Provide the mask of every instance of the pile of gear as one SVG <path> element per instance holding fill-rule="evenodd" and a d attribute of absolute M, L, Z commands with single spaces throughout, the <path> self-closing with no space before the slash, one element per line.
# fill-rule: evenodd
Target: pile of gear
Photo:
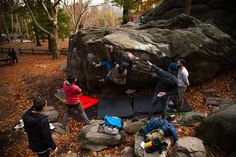
<path fill-rule="evenodd" d="M 104 133 L 110 135 L 116 135 L 120 133 L 120 130 L 123 130 L 123 121 L 118 117 L 105 115 L 103 119 L 104 121 L 104 123 L 100 124 L 99 127 L 98 132 L 100 133 Z"/>
<path fill-rule="evenodd" d="M 174 126 L 169 123 L 168 122 L 167 120 L 159 118 L 156 118 L 152 120 L 145 126 L 143 127 L 139 130 L 139 135 L 144 137 L 144 141 L 142 143 L 141 141 L 140 149 L 145 150 L 147 154 L 148 153 L 152 153 L 158 151 L 159 151 L 160 155 L 163 151 L 167 150 L 168 145 L 165 141 L 165 137 L 167 137 L 171 136 L 173 138 L 174 144 L 178 139 L 178 137 L 177 132 Z"/>

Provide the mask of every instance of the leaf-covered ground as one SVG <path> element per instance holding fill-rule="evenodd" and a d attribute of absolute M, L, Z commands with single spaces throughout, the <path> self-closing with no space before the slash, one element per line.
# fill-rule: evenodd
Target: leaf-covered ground
<path fill-rule="evenodd" d="M 66 62 L 66 57 L 64 56 L 57 60 L 52 60 L 50 55 L 32 55 L 24 54 L 19 57 L 19 65 L 5 65 L 0 62 L 0 73 L 1 77 L 0 82 L 0 156 L 7 157 L 24 157 L 26 156 L 31 157 L 35 156 L 28 147 L 26 135 L 20 131 L 16 131 L 14 127 L 21 117 L 23 111 L 31 106 L 31 101 L 34 96 L 44 96 L 48 98 L 48 104 L 56 107 L 60 113 L 59 121 L 62 121 L 63 106 L 54 96 L 56 89 L 61 88 L 65 76 L 63 72 L 59 70 L 60 65 Z M 93 152 L 79 151 L 79 143 L 74 140 L 78 134 L 83 124 L 70 119 L 69 122 L 70 133 L 62 135 L 54 134 L 55 141 L 59 147 L 59 154 L 70 151 L 75 152 L 80 156 L 102 156 L 106 154 L 119 154 L 122 149 L 126 146 L 133 146 L 134 142 L 133 136 L 129 135 L 125 138 L 125 142 L 120 146 L 112 147 L 100 152 Z M 202 112 L 209 114 L 213 107 L 205 105 L 204 98 L 204 90 L 208 88 L 216 89 L 219 96 L 231 98 L 236 102 L 236 96 L 230 89 L 229 85 L 232 79 L 229 73 L 225 73 L 219 76 L 218 76 L 212 81 L 201 86 L 193 87 L 189 89 L 187 95 L 189 103 L 192 105 L 195 111 Z M 179 136 L 192 135 L 194 134 L 194 127 L 184 127 L 182 126 L 177 128 Z M 206 145 L 209 157 L 222 157 L 227 156 L 221 151 Z M 31 47 L 35 45 L 23 43 L 25 44 L 4 45 L 7 47 L 11 46 L 18 47 Z M 66 47 L 67 47 L 67 43 L 66 43 L 60 45 Z M 46 45 L 40 48 L 45 49 Z"/>

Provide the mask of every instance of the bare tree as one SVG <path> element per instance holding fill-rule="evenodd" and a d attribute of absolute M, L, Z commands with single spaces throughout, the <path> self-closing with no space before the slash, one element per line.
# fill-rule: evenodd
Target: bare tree
<path fill-rule="evenodd" d="M 72 20 L 72 22 L 74 33 L 77 33 L 79 31 L 82 19 L 84 15 L 89 8 L 89 4 L 90 5 L 92 0 L 78 0 L 80 1 L 73 0 L 73 2 L 72 3 L 68 3 L 71 1 L 67 0 L 64 0 L 63 4 Z"/>
<path fill-rule="evenodd" d="M 38 22 L 33 12 L 30 7 L 29 2 L 29 0 L 23 0 L 32 18 L 34 23 L 38 29 L 45 33 L 49 36 L 49 51 L 52 53 L 53 59 L 57 59 L 59 57 L 58 44 L 57 46 L 58 36 L 58 19 L 57 21 L 58 13 L 58 5 L 60 4 L 61 0 L 54 0 L 54 2 L 51 2 L 51 0 L 47 0 L 45 3 L 45 0 L 37 0 L 37 1 L 40 5 L 44 11 L 47 15 L 47 17 L 51 27 L 51 30 L 49 31 L 42 27 Z M 46 2 L 49 2 L 50 5 L 46 4 Z"/>
<path fill-rule="evenodd" d="M 191 6 L 192 0 L 185 0 L 185 8 L 184 12 L 186 15 L 190 15 L 191 11 Z"/>

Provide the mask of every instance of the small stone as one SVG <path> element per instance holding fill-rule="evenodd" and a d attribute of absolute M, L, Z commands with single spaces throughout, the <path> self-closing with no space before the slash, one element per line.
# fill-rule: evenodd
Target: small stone
<path fill-rule="evenodd" d="M 134 155 L 134 149 L 130 147 L 125 147 L 121 152 L 121 156 L 128 157 L 133 157 Z"/>
<path fill-rule="evenodd" d="M 206 104 L 211 105 L 217 105 L 215 106 L 224 105 L 232 105 L 233 103 L 234 102 L 230 99 L 224 98 L 208 97 L 206 99 Z"/>
<path fill-rule="evenodd" d="M 186 136 L 181 138 L 176 142 L 176 143 L 173 149 L 173 153 L 172 153 L 171 157 L 206 157 L 206 151 L 204 146 L 202 140 L 198 139 L 199 138 Z"/>
<path fill-rule="evenodd" d="M 52 106 L 49 106 L 45 107 L 43 114 L 47 116 L 48 116 L 49 123 L 50 121 L 52 123 L 57 121 L 59 114 L 57 110 L 53 107 Z"/>
<path fill-rule="evenodd" d="M 192 123 L 201 122 L 205 117 L 206 119 L 207 115 L 203 113 L 193 112 L 191 112 L 186 114 L 180 119 L 179 123 L 182 124 L 186 124 L 190 123 L 188 124 Z"/>
<path fill-rule="evenodd" d="M 216 91 L 217 90 L 211 89 L 206 89 L 204 92 L 205 97 L 216 97 L 217 96 Z"/>
<path fill-rule="evenodd" d="M 145 125 L 145 123 L 141 120 L 140 120 L 136 122 L 132 122 L 130 121 L 126 122 L 126 125 L 124 129 L 125 129 L 126 133 L 131 134 L 135 134 L 139 129 Z"/>

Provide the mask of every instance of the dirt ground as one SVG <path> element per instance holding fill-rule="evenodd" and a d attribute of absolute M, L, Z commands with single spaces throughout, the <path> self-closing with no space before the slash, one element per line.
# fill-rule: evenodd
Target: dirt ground
<path fill-rule="evenodd" d="M 31 105 L 32 97 L 41 96 L 47 97 L 49 105 L 56 107 L 62 116 L 62 104 L 53 96 L 57 89 L 62 87 L 62 83 L 65 78 L 65 74 L 58 69 L 62 64 L 66 62 L 66 56 L 62 56 L 57 60 L 52 60 L 50 55 L 38 55 L 24 54 L 19 56 L 19 64 L 15 65 L 7 65 L 1 63 L 0 68 L 0 112 L 0 156 L 7 157 L 33 157 L 35 156 L 28 147 L 26 135 L 20 131 L 16 131 L 14 127 L 21 117 L 23 111 L 29 108 Z M 234 99 L 236 102 L 236 96 L 230 89 L 229 85 L 232 80 L 230 74 L 226 73 L 217 77 L 213 80 L 201 86 L 193 87 L 189 89 L 187 94 L 189 103 L 191 104 L 195 111 L 210 113 L 213 107 L 205 105 L 203 93 L 204 89 L 211 88 L 216 89 L 220 96 Z M 70 119 L 69 122 L 70 133 L 65 135 L 54 135 L 55 140 L 60 149 L 59 154 L 61 153 L 70 151 L 78 153 L 78 156 L 101 156 L 107 154 L 118 154 L 126 145 L 133 146 L 134 143 L 133 136 L 127 135 L 123 144 L 118 147 L 113 147 L 97 153 L 95 152 L 83 152 L 79 151 L 79 143 L 74 140 L 83 124 Z M 194 127 L 182 127 L 177 128 L 179 136 L 192 135 L 194 134 Z M 208 154 L 209 157 L 221 157 L 226 156 L 224 153 L 214 148 L 207 146 Z M 27 43 L 18 43 L 16 44 L 10 44 L 0 45 L 0 46 L 20 48 L 34 46 L 34 44 Z M 66 48 L 68 43 L 66 41 L 58 45 L 62 48 Z M 43 43 L 42 49 L 46 48 L 47 43 Z M 61 121 L 61 117 L 60 115 L 59 121 Z"/>

